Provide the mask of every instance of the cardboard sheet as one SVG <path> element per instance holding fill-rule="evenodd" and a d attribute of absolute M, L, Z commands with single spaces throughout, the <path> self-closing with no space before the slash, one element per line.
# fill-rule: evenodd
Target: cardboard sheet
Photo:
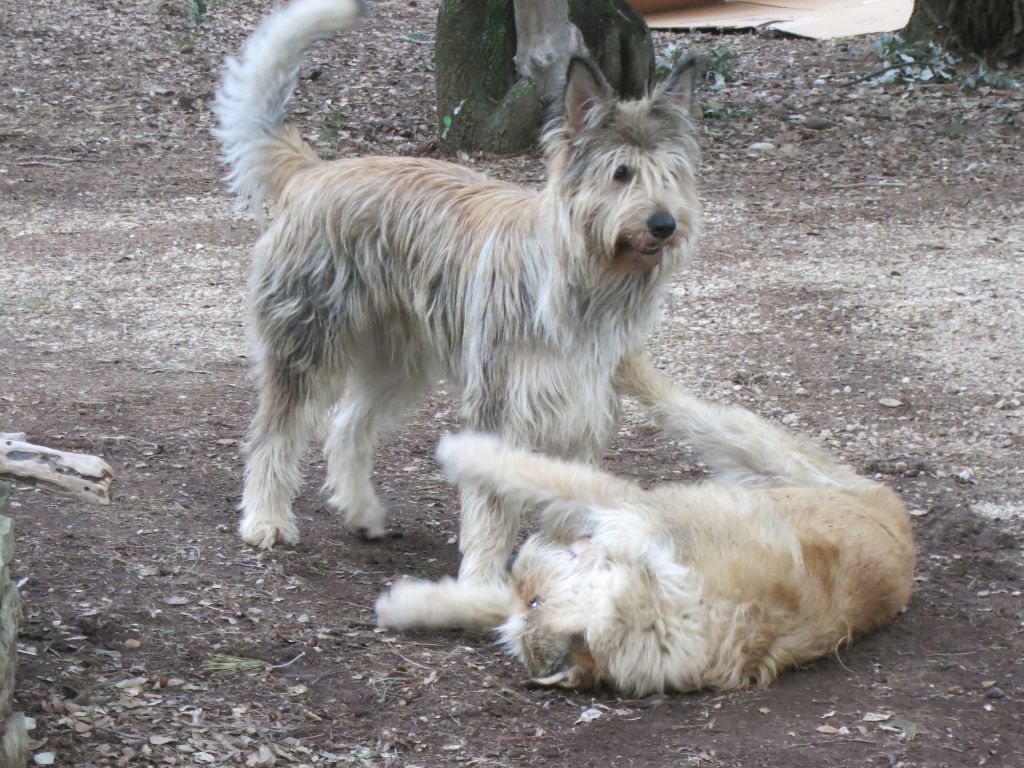
<path fill-rule="evenodd" d="M 799 36 L 822 39 L 900 30 L 905 26 L 913 9 L 913 0 L 632 0 L 632 4 L 644 15 L 652 29 L 696 29 L 768 27 Z"/>

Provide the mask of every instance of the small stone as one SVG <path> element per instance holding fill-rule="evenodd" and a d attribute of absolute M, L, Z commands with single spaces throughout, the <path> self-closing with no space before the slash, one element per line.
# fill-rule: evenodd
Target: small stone
<path fill-rule="evenodd" d="M 862 718 L 863 722 L 883 722 L 889 720 L 892 716 L 888 713 L 866 712 Z"/>
<path fill-rule="evenodd" d="M 986 680 L 981 682 L 981 688 L 986 689 L 991 688 L 995 686 L 997 681 L 993 680 Z"/>
<path fill-rule="evenodd" d="M 901 406 L 904 404 L 901 400 L 893 398 L 886 397 L 882 398 L 878 401 L 880 405 L 889 408 L 896 408 Z"/>
<path fill-rule="evenodd" d="M 133 638 L 125 639 L 124 645 L 126 649 L 131 650 L 135 650 L 141 647 L 141 642 L 137 639 Z"/>
<path fill-rule="evenodd" d="M 969 468 L 965 468 L 955 473 L 953 477 L 956 482 L 963 484 L 967 484 L 972 482 L 975 473 Z"/>
<path fill-rule="evenodd" d="M 985 691 L 986 698 L 993 699 L 1000 699 L 1005 697 L 1005 693 L 998 687 L 993 686 L 989 688 Z"/>
<path fill-rule="evenodd" d="M 811 116 L 802 122 L 804 127 L 814 130 L 822 130 L 831 127 L 832 122 L 826 118 L 821 116 Z"/>
<path fill-rule="evenodd" d="M 772 153 L 776 151 L 776 147 L 773 143 L 764 141 L 766 142 L 755 142 L 747 147 L 747 152 L 758 153 Z"/>

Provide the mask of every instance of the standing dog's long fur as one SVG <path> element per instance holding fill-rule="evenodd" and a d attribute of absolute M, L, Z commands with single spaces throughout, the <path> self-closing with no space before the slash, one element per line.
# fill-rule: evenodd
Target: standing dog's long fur
<path fill-rule="evenodd" d="M 512 449 L 491 437 L 464 435 L 443 440 L 438 455 L 452 479 L 518 503 L 538 505 L 543 529 L 526 542 L 511 567 L 511 585 L 470 589 L 457 582 L 402 582 L 378 600 L 378 617 L 383 625 L 497 628 L 509 649 L 522 659 L 538 685 L 587 686 L 604 683 L 640 697 L 654 691 L 737 687 L 753 682 L 767 685 L 782 669 L 834 652 L 844 643 L 893 619 L 910 598 L 915 551 L 906 510 L 894 492 L 835 463 L 815 448 L 740 408 L 717 408 L 675 390 L 642 359 L 625 363 L 620 379 L 668 429 L 684 437 L 715 474 L 714 483 L 668 485 L 648 490 L 584 465 L 559 461 Z"/>
<path fill-rule="evenodd" d="M 375 434 L 438 378 L 445 377 L 462 391 L 463 417 L 471 429 L 499 434 L 515 445 L 588 461 L 597 455 L 615 426 L 619 409 L 613 374 L 623 357 L 641 347 L 654 322 L 666 280 L 691 254 L 699 225 L 694 176 L 698 153 L 688 110 L 696 65 L 688 58 L 646 99 L 624 103 L 613 98 L 599 71 L 581 58 L 570 62 L 561 112 L 543 136 L 550 178 L 539 192 L 492 180 L 466 168 L 434 160 L 382 157 L 321 162 L 283 117 L 303 52 L 316 38 L 351 25 L 360 13 L 353 0 L 297 0 L 263 21 L 238 60 L 230 60 L 215 105 L 231 185 L 261 216 L 263 203 L 274 203 L 274 219 L 256 246 L 250 293 L 251 332 L 260 378 L 259 407 L 251 428 L 240 529 L 243 540 L 263 548 L 299 539 L 290 504 L 300 482 L 298 463 L 312 431 L 329 412 L 333 416 L 325 446 L 330 502 L 369 538 L 383 535 L 385 514 L 369 480 Z M 519 525 L 519 510 L 485 494 L 463 489 L 462 576 L 481 582 L 500 580 Z"/>

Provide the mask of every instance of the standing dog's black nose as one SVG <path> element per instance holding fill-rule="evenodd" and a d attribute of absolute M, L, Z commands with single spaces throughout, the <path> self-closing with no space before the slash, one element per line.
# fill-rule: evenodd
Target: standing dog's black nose
<path fill-rule="evenodd" d="M 650 232 L 656 239 L 663 240 L 669 238 L 676 229 L 676 221 L 672 215 L 666 211 L 660 211 L 650 216 L 647 221 L 647 225 Z"/>

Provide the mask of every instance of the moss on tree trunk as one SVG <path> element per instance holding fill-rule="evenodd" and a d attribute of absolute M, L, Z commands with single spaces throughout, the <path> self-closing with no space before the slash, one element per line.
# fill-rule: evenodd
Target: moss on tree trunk
<path fill-rule="evenodd" d="M 514 62 L 517 41 L 513 0 L 443 0 L 438 16 L 435 48 L 436 96 L 439 131 L 445 150 L 489 151 L 498 154 L 516 154 L 535 145 L 546 109 L 535 94 L 530 82 L 519 77 Z M 636 97 L 645 92 L 653 75 L 653 48 L 646 22 L 623 0 L 569 0 L 570 21 L 578 27 L 593 58 L 613 86 L 624 96 Z"/>
<path fill-rule="evenodd" d="M 911 18 L 904 32 L 904 37 L 913 40 L 934 40 L 962 52 L 973 53 L 989 58 L 1016 61 L 1024 60 L 1024 0 L 916 0 Z"/>

